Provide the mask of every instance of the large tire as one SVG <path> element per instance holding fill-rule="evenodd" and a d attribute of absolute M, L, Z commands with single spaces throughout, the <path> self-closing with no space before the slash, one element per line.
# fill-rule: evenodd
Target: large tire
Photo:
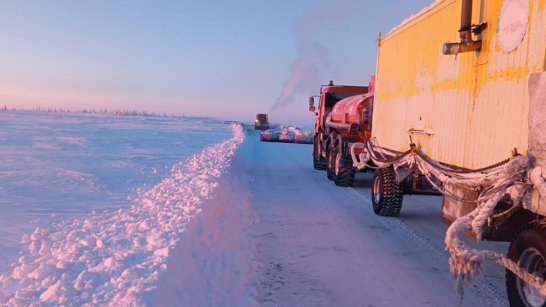
<path fill-rule="evenodd" d="M 396 175 L 394 170 L 391 166 L 386 168 L 377 169 L 374 175 L 371 191 L 372 203 L 373 209 L 376 214 L 382 216 L 398 216 L 400 213 L 403 201 L 403 195 L 401 187 L 396 181 Z"/>
<path fill-rule="evenodd" d="M 319 163 L 319 162 L 313 155 L 313 168 L 316 170 L 324 170 L 325 168 L 323 164 Z"/>
<path fill-rule="evenodd" d="M 343 157 L 343 142 L 340 141 L 335 152 L 334 163 L 335 163 L 334 168 L 334 175 L 335 179 L 334 181 L 337 186 L 344 187 L 350 187 L 353 185 L 355 176 L 355 169 L 352 167 L 346 167 L 341 165 L 341 160 Z"/>
<path fill-rule="evenodd" d="M 544 279 L 546 276 L 546 224 L 544 221 L 528 223 L 519 233 L 515 239 L 511 242 L 507 257 L 515 262 L 524 269 L 531 273 L 541 275 Z M 530 306 L 546 306 L 546 297 L 541 295 L 538 290 L 530 286 L 510 271 L 506 269 L 506 284 L 508 299 L 511 307 Z"/>
<path fill-rule="evenodd" d="M 334 158 L 335 156 L 334 149 L 329 146 L 328 146 L 326 154 L 327 158 L 327 165 L 326 170 L 327 178 L 330 180 L 335 180 L 334 167 Z"/>
<path fill-rule="evenodd" d="M 320 136 L 316 135 L 313 139 L 313 166 L 315 170 L 325 170 L 326 168 L 326 164 L 323 157 L 322 156 L 320 150 L 319 137 Z"/>
<path fill-rule="evenodd" d="M 352 187 L 354 183 L 355 175 L 355 170 L 350 168 L 342 168 L 336 176 L 335 174 L 336 180 L 335 178 L 335 183 L 337 186 L 344 187 Z"/>

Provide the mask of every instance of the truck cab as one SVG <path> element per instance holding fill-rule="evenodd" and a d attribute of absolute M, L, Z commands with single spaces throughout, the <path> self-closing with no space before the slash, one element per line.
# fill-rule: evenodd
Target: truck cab
<path fill-rule="evenodd" d="M 255 130 L 268 130 L 269 128 L 268 115 L 264 113 L 259 113 L 256 115 L 255 126 Z"/>

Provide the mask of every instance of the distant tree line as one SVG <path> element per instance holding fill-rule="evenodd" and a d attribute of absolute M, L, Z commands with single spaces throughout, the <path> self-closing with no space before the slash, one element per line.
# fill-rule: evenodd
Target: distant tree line
<path fill-rule="evenodd" d="M 160 113 L 152 112 L 150 113 L 146 111 L 126 110 L 90 109 L 75 110 L 71 111 L 67 107 L 66 109 L 60 108 L 42 108 L 38 106 L 33 109 L 27 109 L 15 108 L 13 107 L 9 109 L 5 104 L 4 106 L 0 108 L 0 111 L 32 112 L 53 113 L 60 113 L 93 114 L 111 116 L 123 116 L 146 117 L 157 117 L 166 118 L 181 119 L 186 117 L 183 115 L 169 115 L 165 113 Z"/>

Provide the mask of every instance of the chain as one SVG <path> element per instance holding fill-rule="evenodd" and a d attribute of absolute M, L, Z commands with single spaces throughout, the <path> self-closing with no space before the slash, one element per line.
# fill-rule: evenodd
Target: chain
<path fill-rule="evenodd" d="M 501 168 L 513 160 L 517 154 L 512 157 L 479 169 L 452 168 L 435 161 L 418 149 L 412 149 L 390 158 L 386 158 L 381 152 L 376 150 L 372 142 L 368 141 L 366 147 L 374 163 L 392 165 L 401 161 L 410 154 L 414 154 L 415 158 L 414 162 L 431 184 L 435 188 L 446 196 L 460 202 L 469 203 L 477 203 L 478 207 L 473 212 L 459 219 L 451 225 L 446 236 L 446 246 L 451 253 L 450 264 L 452 274 L 456 277 L 458 288 L 462 289 L 463 285 L 471 280 L 473 276 L 478 275 L 483 269 L 482 262 L 487 258 L 491 259 L 512 272 L 519 278 L 539 290 L 541 294 L 546 295 L 546 283 L 544 279 L 521 268 L 517 263 L 498 253 L 488 250 L 480 251 L 471 249 L 463 242 L 457 238 L 458 233 L 464 229 L 472 230 L 479 238 L 481 234 L 480 228 L 488 218 L 492 218 L 506 220 L 520 208 L 515 205 L 511 208 L 497 214 L 492 214 L 498 200 L 508 188 L 517 184 L 525 184 L 517 181 L 516 177 L 521 177 L 527 172 L 522 161 L 515 161 L 514 167 L 520 167 L 515 171 L 511 172 L 507 169 Z M 488 182 L 487 186 L 481 188 L 480 195 L 477 200 L 467 200 L 457 196 L 434 181 L 450 180 L 454 176 L 459 176 L 453 183 L 468 181 L 477 178 L 460 176 L 465 174 L 481 174 L 485 176 L 500 175 L 488 179 L 484 177 L 481 182 Z M 439 173 L 435 176 L 421 163 L 426 163 L 429 167 Z M 525 193 L 529 193 L 529 188 L 525 188 Z"/>

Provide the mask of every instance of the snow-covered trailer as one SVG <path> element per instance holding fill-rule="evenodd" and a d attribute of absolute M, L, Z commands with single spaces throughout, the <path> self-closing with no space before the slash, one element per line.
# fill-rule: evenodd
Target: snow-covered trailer
<path fill-rule="evenodd" d="M 543 306 L 546 301 L 546 220 L 546 187 L 542 173 L 546 174 L 546 32 L 546 0 L 438 0 L 378 40 L 378 48 L 372 140 L 364 145 L 368 152 L 355 159 L 355 164 L 372 160 L 383 169 L 396 174 L 396 180 L 378 184 L 377 191 L 393 191 L 410 174 L 424 176 L 444 194 L 443 214 L 453 221 L 446 236 L 446 245 L 452 256 L 450 263 L 452 272 L 462 280 L 480 272 L 482 261 L 490 257 L 507 268 L 508 298 L 513 306 Z M 470 250 L 457 235 L 466 230 L 472 230 L 477 238 L 512 242 L 507 258 L 489 251 Z M 389 206 L 397 200 L 387 199 Z M 536 275 L 526 275 L 525 270 Z"/>

